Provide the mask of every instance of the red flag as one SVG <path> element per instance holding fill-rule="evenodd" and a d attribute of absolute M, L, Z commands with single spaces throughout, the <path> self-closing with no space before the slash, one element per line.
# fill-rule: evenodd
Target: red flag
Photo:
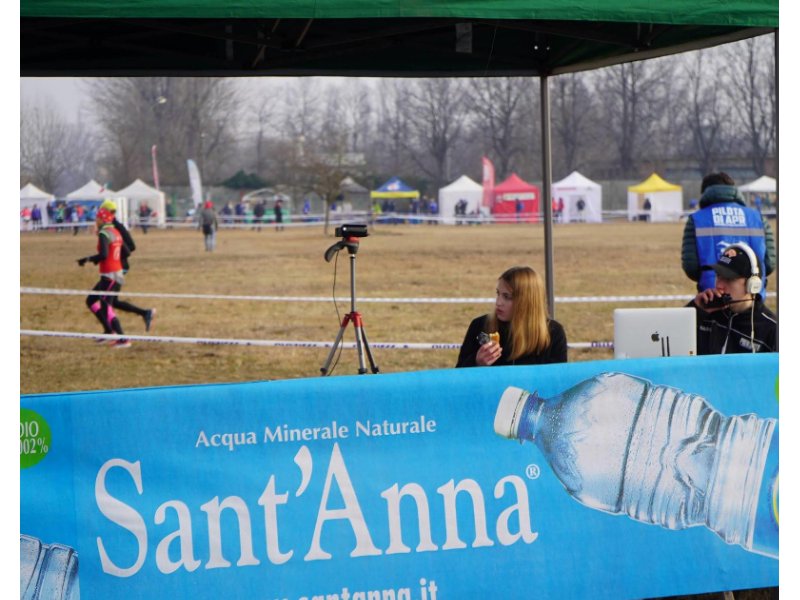
<path fill-rule="evenodd" d="M 483 206 L 491 208 L 493 204 L 494 189 L 495 183 L 495 170 L 492 162 L 485 156 L 482 157 L 483 175 Z"/>

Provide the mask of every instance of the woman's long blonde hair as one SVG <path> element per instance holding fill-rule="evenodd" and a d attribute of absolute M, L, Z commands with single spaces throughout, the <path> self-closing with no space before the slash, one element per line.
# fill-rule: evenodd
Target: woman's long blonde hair
<path fill-rule="evenodd" d="M 513 308 L 509 331 L 512 349 L 509 359 L 514 360 L 524 355 L 541 352 L 550 345 L 546 296 L 544 283 L 540 275 L 528 266 L 516 266 L 508 269 L 500 277 L 512 290 Z M 487 332 L 497 331 L 499 321 L 494 311 L 487 317 Z"/>

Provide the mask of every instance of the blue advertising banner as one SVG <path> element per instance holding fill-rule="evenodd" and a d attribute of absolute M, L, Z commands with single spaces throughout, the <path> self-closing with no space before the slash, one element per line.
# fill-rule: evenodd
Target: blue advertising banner
<path fill-rule="evenodd" d="M 433 600 L 449 598 L 640 598 L 778 585 L 778 354 L 583 362 L 558 365 L 481 368 L 233 384 L 21 396 L 21 580 L 30 597 L 50 585 L 51 597 L 112 598 L 257 598 L 267 600 Z"/>

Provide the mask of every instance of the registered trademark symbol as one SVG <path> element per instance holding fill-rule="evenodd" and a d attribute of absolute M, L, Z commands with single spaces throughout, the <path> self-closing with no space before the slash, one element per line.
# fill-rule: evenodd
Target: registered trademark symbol
<path fill-rule="evenodd" d="M 540 467 L 536 464 L 531 464 L 526 467 L 526 475 L 529 479 L 536 480 L 540 475 Z"/>

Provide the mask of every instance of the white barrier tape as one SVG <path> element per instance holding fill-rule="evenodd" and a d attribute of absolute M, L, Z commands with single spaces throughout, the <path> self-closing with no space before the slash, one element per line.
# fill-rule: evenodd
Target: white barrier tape
<path fill-rule="evenodd" d="M 111 341 L 122 339 L 133 341 L 177 343 L 208 345 L 254 346 L 268 347 L 332 348 L 334 342 L 293 341 L 287 340 L 260 340 L 226 339 L 162 336 L 121 335 L 39 330 L 20 330 L 20 336 L 96 339 L 101 339 Z M 410 343 L 368 342 L 370 349 L 446 350 L 457 350 L 461 348 L 461 344 L 455 343 Z M 579 342 L 577 343 L 568 343 L 568 347 L 577 349 L 596 348 L 613 348 L 613 342 Z M 356 349 L 356 342 L 341 342 L 341 346 L 346 349 Z"/>
<path fill-rule="evenodd" d="M 44 337 L 79 338 L 90 339 L 105 339 L 110 341 L 122 339 L 133 341 L 179 343 L 206 345 L 225 345 L 277 347 L 332 348 L 333 342 L 296 341 L 288 340 L 262 340 L 199 338 L 189 337 L 155 336 L 97 334 L 60 331 L 30 330 L 20 330 L 20 335 Z M 459 349 L 461 344 L 437 343 L 394 343 L 368 342 L 371 349 L 407 349 L 422 350 Z M 355 342 L 341 342 L 341 346 L 346 349 L 352 349 L 357 348 Z"/>
<path fill-rule="evenodd" d="M 91 294 L 98 295 L 161 298 L 189 299 L 224 300 L 270 301 L 289 302 L 293 301 L 316 302 L 330 302 L 332 297 L 304 296 L 269 296 L 202 294 L 187 294 L 148 292 L 99 292 L 90 290 L 20 287 L 20 294 L 57 295 L 75 295 L 86 296 Z M 680 295 L 633 295 L 629 296 L 593 296 L 581 297 L 577 296 L 555 297 L 557 303 L 608 303 L 676 301 L 689 302 L 692 296 Z M 399 298 L 390 298 L 384 297 L 366 298 L 358 297 L 357 302 L 374 303 L 429 303 L 480 304 L 492 303 L 496 300 L 492 297 L 452 298 L 421 297 Z M 769 292 L 767 296 L 774 297 L 776 292 Z M 339 298 L 341 302 L 347 298 Z"/>

